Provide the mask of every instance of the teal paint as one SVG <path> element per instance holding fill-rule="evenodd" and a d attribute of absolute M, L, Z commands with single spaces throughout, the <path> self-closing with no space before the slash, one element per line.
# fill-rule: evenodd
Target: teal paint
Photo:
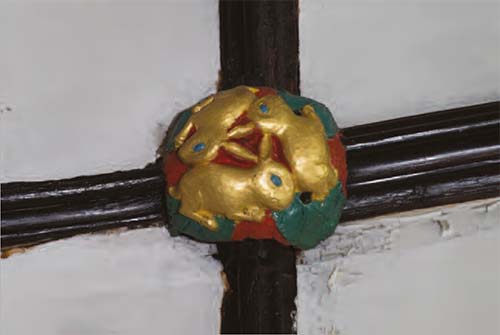
<path fill-rule="evenodd" d="M 290 207 L 285 210 L 278 212 L 273 212 L 273 217 L 279 230 L 286 239 L 294 246 L 303 249 L 309 249 L 314 247 L 320 242 L 333 234 L 338 223 L 346 200 L 342 190 L 342 183 L 339 182 L 330 192 L 326 198 L 322 201 L 312 201 L 305 205 L 300 199 L 300 193 L 297 193 Z"/>
<path fill-rule="evenodd" d="M 278 91 L 278 93 L 284 100 L 289 106 L 293 110 L 298 110 L 302 109 L 306 105 L 311 105 L 323 124 L 327 137 L 330 138 L 334 136 L 339 130 L 339 129 L 329 109 L 324 105 L 312 99 L 299 96 L 293 95 L 285 91 Z"/>
<path fill-rule="evenodd" d="M 195 221 L 179 213 L 180 201 L 167 195 L 167 205 L 169 220 L 167 227 L 172 236 L 177 236 L 181 234 L 186 234 L 197 240 L 207 242 L 230 241 L 234 230 L 234 223 L 233 221 L 220 216 L 216 217 L 219 227 L 216 231 L 212 231 L 202 226 Z"/>

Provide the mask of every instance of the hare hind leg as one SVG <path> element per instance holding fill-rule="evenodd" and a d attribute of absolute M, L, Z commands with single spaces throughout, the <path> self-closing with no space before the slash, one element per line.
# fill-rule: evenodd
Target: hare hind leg
<path fill-rule="evenodd" d="M 199 224 L 212 231 L 216 231 L 218 228 L 218 224 L 216 220 L 214 215 L 210 212 L 206 210 L 190 211 L 186 211 L 181 208 L 180 213 L 198 222 Z"/>
<path fill-rule="evenodd" d="M 319 179 L 312 189 L 312 199 L 318 201 L 323 201 L 327 197 L 331 190 L 338 182 L 338 178 L 337 171 L 329 166 L 325 165 L 321 165 L 323 166 L 319 167 L 322 172 L 320 175 L 324 177 Z"/>
<path fill-rule="evenodd" d="M 255 206 L 251 206 L 249 207 L 245 207 L 242 211 L 238 212 L 236 212 L 231 215 L 233 219 L 240 221 L 244 221 L 261 222 L 265 215 L 265 209 Z"/>
<path fill-rule="evenodd" d="M 313 106 L 311 105 L 305 105 L 301 110 L 303 116 L 309 119 L 314 121 L 317 124 L 321 126 L 321 128 L 323 128 L 323 124 L 321 121 L 321 120 L 316 113 Z"/>

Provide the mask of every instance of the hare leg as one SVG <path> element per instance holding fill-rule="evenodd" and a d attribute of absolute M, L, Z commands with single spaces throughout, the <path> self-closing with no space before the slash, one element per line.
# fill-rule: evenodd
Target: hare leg
<path fill-rule="evenodd" d="M 311 199 L 314 201 L 322 201 L 327 197 L 328 193 L 329 192 L 322 192 L 320 193 L 316 192 L 311 194 Z"/>
<path fill-rule="evenodd" d="M 232 142 L 224 142 L 221 146 L 229 152 L 242 159 L 251 161 L 256 163 L 258 160 L 257 156 L 242 146 L 236 143 Z"/>
<path fill-rule="evenodd" d="M 212 231 L 216 231 L 218 228 L 218 224 L 213 214 L 210 212 L 206 210 L 191 211 L 185 210 L 181 205 L 180 213 L 198 222 L 199 224 Z"/>
<path fill-rule="evenodd" d="M 316 123 L 321 126 L 322 130 L 324 128 L 323 125 L 323 124 L 318 116 L 314 110 L 314 107 L 310 105 L 305 105 L 301 110 L 303 116 L 309 119 L 314 121 Z"/>
<path fill-rule="evenodd" d="M 179 200 L 180 198 L 181 200 L 181 195 L 178 189 L 174 186 L 170 186 L 169 188 L 168 186 L 168 194 L 175 199 Z"/>
<path fill-rule="evenodd" d="M 218 229 L 218 224 L 214 216 L 211 212 L 205 210 L 201 210 L 193 213 L 193 217 L 196 217 L 198 222 L 205 227 L 210 230 L 215 231 Z"/>
<path fill-rule="evenodd" d="M 253 206 L 251 207 L 246 207 L 240 212 L 233 213 L 231 216 L 236 220 L 245 221 L 261 222 L 265 215 L 265 209 L 259 207 Z"/>
<path fill-rule="evenodd" d="M 336 170 L 331 168 L 328 166 L 323 166 L 323 168 L 326 172 L 326 177 L 324 181 L 325 182 L 319 183 L 317 188 L 316 188 L 312 194 L 312 199 L 317 201 L 321 201 L 325 199 L 328 195 L 332 188 L 337 185 L 338 181 L 338 177 L 337 172 Z"/>

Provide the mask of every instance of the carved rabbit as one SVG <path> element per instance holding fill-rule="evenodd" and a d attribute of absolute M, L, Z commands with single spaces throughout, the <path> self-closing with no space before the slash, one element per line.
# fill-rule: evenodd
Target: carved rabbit
<path fill-rule="evenodd" d="M 272 160 L 271 155 L 271 143 L 270 136 L 264 136 L 259 147 L 259 161 L 255 167 L 247 169 L 242 169 L 230 166 L 215 164 L 204 164 L 195 166 L 182 177 L 177 187 L 170 190 L 171 195 L 181 199 L 180 213 L 198 222 L 209 229 L 216 230 L 218 226 L 215 216 L 221 215 L 233 220 L 239 221 L 243 220 L 259 222 L 264 218 L 266 209 L 279 210 L 287 208 L 293 200 L 295 187 L 292 175 L 286 167 L 279 163 Z"/>
<path fill-rule="evenodd" d="M 245 160 L 257 162 L 257 156 L 243 147 L 234 142 L 226 141 L 237 135 L 238 137 L 239 130 L 232 132 L 227 132 L 241 114 L 247 110 L 250 105 L 256 98 L 254 93 L 256 89 L 245 86 L 239 86 L 230 90 L 222 91 L 203 100 L 192 109 L 193 114 L 177 136 L 175 141 L 180 159 L 186 164 L 191 165 L 195 165 L 202 162 L 208 162 L 215 158 L 220 147 Z"/>
<path fill-rule="evenodd" d="M 307 105 L 300 111 L 300 115 L 296 115 L 286 103 L 278 95 L 269 95 L 255 101 L 250 107 L 247 113 L 248 118 L 265 133 L 272 134 L 278 137 L 282 144 L 285 156 L 296 178 L 297 185 L 300 191 L 312 192 L 313 200 L 323 200 L 334 185 L 335 186 L 338 180 L 337 173 L 330 163 L 330 155 L 323 126 L 312 106 Z M 252 130 L 246 125 L 245 131 L 248 132 Z M 245 133 L 242 128 L 241 133 Z"/>

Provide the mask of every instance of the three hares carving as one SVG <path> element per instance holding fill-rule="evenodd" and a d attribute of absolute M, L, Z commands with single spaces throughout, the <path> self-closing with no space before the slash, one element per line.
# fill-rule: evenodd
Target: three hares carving
<path fill-rule="evenodd" d="M 175 144 L 180 160 L 190 167 L 176 186 L 169 189 L 170 194 L 181 201 L 180 213 L 194 220 L 211 230 L 216 230 L 218 226 L 216 216 L 221 215 L 236 222 L 243 221 L 261 222 L 268 210 L 278 211 L 287 208 L 292 202 L 296 192 L 311 192 L 313 200 L 323 200 L 338 181 L 336 169 L 331 166 L 330 153 L 323 125 L 311 105 L 306 105 L 299 111 L 294 111 L 277 95 L 267 95 L 259 97 L 255 94 L 259 89 L 245 86 L 240 86 L 230 90 L 223 91 L 203 100 L 192 109 L 192 114 L 175 139 Z M 218 164 L 213 162 L 222 148 L 238 160 L 252 162 L 253 166 L 249 168 Z M 256 154 L 244 146 L 238 143 L 238 139 L 243 139 L 257 130 L 263 134 Z M 286 162 L 280 163 L 272 159 L 272 138 L 279 140 Z M 247 118 L 248 122 L 237 124 L 242 117 Z"/>

